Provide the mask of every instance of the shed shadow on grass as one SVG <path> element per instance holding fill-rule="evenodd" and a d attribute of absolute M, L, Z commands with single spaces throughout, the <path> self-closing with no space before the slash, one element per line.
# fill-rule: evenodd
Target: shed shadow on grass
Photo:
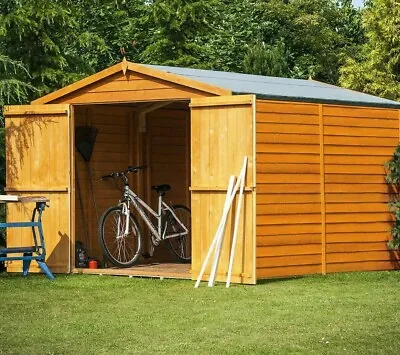
<path fill-rule="evenodd" d="M 280 277 L 268 279 L 265 279 L 257 280 L 257 285 L 262 285 L 276 283 L 280 283 L 284 282 L 297 280 L 301 280 L 305 278 L 308 278 L 308 276 L 291 276 L 289 277 Z"/>

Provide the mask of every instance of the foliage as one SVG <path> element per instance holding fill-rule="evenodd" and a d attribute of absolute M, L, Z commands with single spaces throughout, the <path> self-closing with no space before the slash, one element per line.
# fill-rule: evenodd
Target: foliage
<path fill-rule="evenodd" d="M 400 99 L 400 23 L 398 20 L 400 17 L 400 3 L 396 0 L 376 0 L 368 2 L 363 14 L 363 23 L 367 40 L 358 53 L 347 59 L 346 63 L 341 69 L 341 84 L 346 87 L 360 91 L 395 100 Z"/>
<path fill-rule="evenodd" d="M 142 53 L 141 58 L 144 62 L 148 63 L 189 67 L 204 67 L 203 58 L 204 60 L 203 50 L 200 40 L 210 29 L 210 22 L 212 11 L 212 1 L 197 0 L 155 0 L 151 6 L 150 27 L 151 35 L 150 43 Z"/>
<path fill-rule="evenodd" d="M 286 49 L 290 55 L 286 56 L 290 71 L 288 76 L 296 78 L 311 78 L 334 84 L 338 81 L 339 73 L 340 55 L 348 48 L 344 36 L 340 31 L 343 22 L 341 8 L 332 0 L 298 0 L 288 1 L 272 0 L 266 2 L 260 1 L 256 9 L 255 18 L 259 26 L 259 32 L 256 37 L 267 45 L 275 46 L 280 42 L 284 43 Z"/>
<path fill-rule="evenodd" d="M 289 77 L 289 67 L 288 63 L 289 59 L 289 55 L 285 48 L 284 42 L 280 42 L 274 46 L 268 46 L 263 43 L 257 44 L 249 48 L 244 59 L 244 72 L 252 74 L 280 77 Z"/>
<path fill-rule="evenodd" d="M 386 174 L 385 178 L 387 182 L 391 188 L 391 199 L 389 203 L 389 207 L 390 211 L 394 217 L 394 224 L 391 231 L 392 240 L 389 241 L 388 246 L 391 249 L 400 249 L 400 201 L 399 197 L 400 191 L 400 145 L 398 145 L 395 150 L 393 157 L 390 161 L 385 164 Z"/>
<path fill-rule="evenodd" d="M 0 51 L 12 59 L 20 61 L 28 70 L 31 76 L 29 83 L 39 90 L 36 95 L 42 95 L 71 83 L 93 72 L 106 63 L 104 59 L 110 51 L 103 38 L 96 32 L 90 32 L 92 18 L 88 1 L 58 0 L 49 1 L 45 0 L 0 0 Z M 99 27 L 104 26 L 104 21 L 98 21 Z"/>

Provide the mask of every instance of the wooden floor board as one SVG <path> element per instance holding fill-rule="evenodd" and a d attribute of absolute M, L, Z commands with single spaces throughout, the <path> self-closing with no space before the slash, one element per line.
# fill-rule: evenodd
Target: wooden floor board
<path fill-rule="evenodd" d="M 73 273 L 84 274 L 111 275 L 121 276 L 142 277 L 160 278 L 183 279 L 191 279 L 191 264 L 169 263 L 149 263 L 147 264 L 142 264 L 136 265 L 130 268 L 120 268 L 114 267 L 99 269 L 77 268 L 73 268 Z"/>

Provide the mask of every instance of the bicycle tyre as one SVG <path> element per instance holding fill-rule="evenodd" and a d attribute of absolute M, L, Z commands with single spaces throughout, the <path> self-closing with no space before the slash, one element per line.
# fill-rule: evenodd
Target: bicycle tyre
<path fill-rule="evenodd" d="M 176 215 L 179 219 L 185 226 L 188 230 L 188 234 L 186 235 L 172 238 L 168 238 L 165 240 L 167 245 L 174 255 L 180 262 L 187 263 L 191 263 L 191 214 L 190 209 L 185 206 L 181 205 L 175 205 L 171 207 Z M 168 234 L 177 233 L 177 228 L 181 228 L 177 223 L 173 217 L 172 220 L 172 224 L 168 217 L 165 223 L 168 223 L 167 228 Z"/>
<path fill-rule="evenodd" d="M 113 206 L 105 211 L 100 220 L 99 227 L 99 239 L 101 247 L 107 259 L 115 266 L 123 268 L 130 267 L 136 264 L 141 255 L 142 245 L 142 235 L 138 226 L 137 219 L 132 215 L 130 215 L 130 231 L 127 236 L 117 236 L 118 232 L 118 224 L 120 231 L 124 223 L 123 218 L 127 218 L 122 212 L 122 206 Z"/>

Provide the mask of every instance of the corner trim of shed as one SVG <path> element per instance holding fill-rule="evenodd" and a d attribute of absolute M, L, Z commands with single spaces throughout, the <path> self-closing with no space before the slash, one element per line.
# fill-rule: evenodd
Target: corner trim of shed
<path fill-rule="evenodd" d="M 51 103 L 53 101 L 101 80 L 121 71 L 125 74 L 127 70 L 131 71 L 180 85 L 219 96 L 228 95 L 232 95 L 232 91 L 227 89 L 190 79 L 179 75 L 166 72 L 131 62 L 124 61 L 108 68 L 51 93 L 37 99 L 30 103 L 34 105 Z"/>

